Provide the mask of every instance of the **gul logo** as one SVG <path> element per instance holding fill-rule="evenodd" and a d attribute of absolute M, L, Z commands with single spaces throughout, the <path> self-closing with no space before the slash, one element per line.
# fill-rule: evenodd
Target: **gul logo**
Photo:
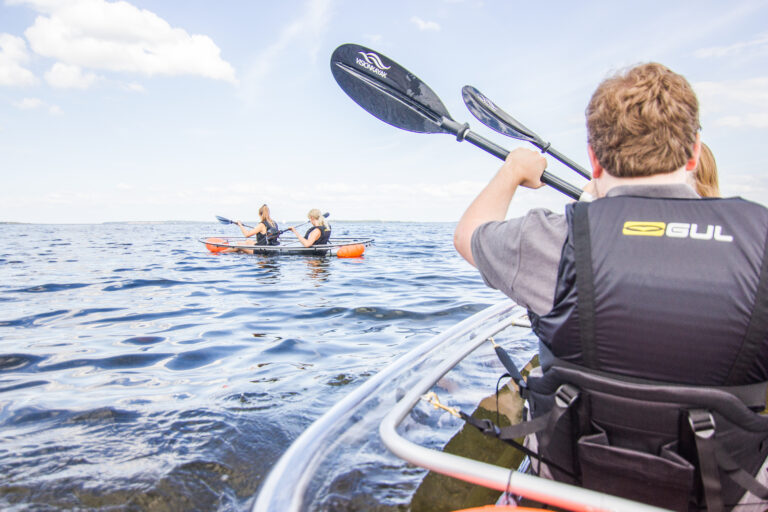
<path fill-rule="evenodd" d="M 622 235 L 655 236 L 659 237 L 664 235 L 666 226 L 666 223 L 662 222 L 643 222 L 629 221 L 624 223 Z"/>
<path fill-rule="evenodd" d="M 359 53 L 362 57 L 356 58 L 356 64 L 375 73 L 383 78 L 387 78 L 387 73 L 383 70 L 388 70 L 392 66 L 385 66 L 382 61 L 380 56 L 373 52 L 364 52 L 360 51 Z"/>
<path fill-rule="evenodd" d="M 700 230 L 698 224 L 694 223 L 690 223 L 672 222 L 668 223 L 662 222 L 648 222 L 628 221 L 623 224 L 622 234 L 630 236 L 651 236 L 658 237 L 665 236 L 671 238 L 687 238 L 699 240 L 712 240 L 722 242 L 733 242 L 733 236 L 724 234 L 722 226 L 708 224 L 705 230 Z"/>

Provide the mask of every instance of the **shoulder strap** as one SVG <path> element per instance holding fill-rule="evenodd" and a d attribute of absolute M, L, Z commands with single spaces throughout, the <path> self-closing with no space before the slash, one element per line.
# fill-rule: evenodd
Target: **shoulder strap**
<path fill-rule="evenodd" d="M 576 283 L 578 292 L 577 299 L 577 309 L 583 361 L 585 366 L 592 369 L 598 369 L 595 339 L 595 299 L 594 280 L 592 264 L 590 230 L 589 225 L 588 208 L 590 203 L 584 202 L 574 204 L 573 213 L 573 236 L 576 277 Z"/>

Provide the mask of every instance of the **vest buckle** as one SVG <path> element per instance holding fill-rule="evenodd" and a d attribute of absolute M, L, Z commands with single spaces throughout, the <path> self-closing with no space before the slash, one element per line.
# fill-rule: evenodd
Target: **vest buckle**
<path fill-rule="evenodd" d="M 562 408 L 566 408 L 570 407 L 579 396 L 579 389 L 569 384 L 563 384 L 557 389 L 555 397 L 555 402 L 557 406 Z"/>
<path fill-rule="evenodd" d="M 688 410 L 688 422 L 696 436 L 704 439 L 708 439 L 714 436 L 715 432 L 715 421 L 713 415 L 707 410 L 699 409 Z"/>

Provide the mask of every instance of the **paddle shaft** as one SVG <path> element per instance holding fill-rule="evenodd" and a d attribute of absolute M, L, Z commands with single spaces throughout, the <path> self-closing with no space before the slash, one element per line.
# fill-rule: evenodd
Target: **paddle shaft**
<path fill-rule="evenodd" d="M 544 152 L 548 154 L 576 172 L 582 176 L 586 178 L 591 180 L 592 176 L 590 172 L 586 170 L 578 164 L 567 157 L 558 151 L 553 148 L 544 146 L 545 147 L 540 146 L 539 144 L 534 142 L 534 146 L 535 145 Z"/>
<path fill-rule="evenodd" d="M 310 222 L 309 220 L 297 225 L 296 225 L 291 228 L 284 229 L 279 231 L 278 232 L 274 237 L 280 236 L 282 234 L 293 229 L 297 228 L 309 223 Z M 328 213 L 330 212 L 326 212 L 321 215 L 325 218 L 328 218 L 330 214 Z"/>
<path fill-rule="evenodd" d="M 457 136 L 457 141 L 465 140 L 504 161 L 510 152 L 470 130 L 467 124 L 462 125 L 451 119 L 443 117 L 441 125 Z M 544 171 L 541 176 L 541 182 L 576 200 L 580 199 L 583 193 L 583 190 L 568 182 L 556 176 Z M 554 154 L 553 157 L 557 158 Z"/>
<path fill-rule="evenodd" d="M 220 223 L 227 224 L 237 224 L 237 221 L 230 220 L 230 219 L 219 216 L 216 216 Z M 246 224 L 242 224 L 244 228 L 245 227 L 249 228 L 253 228 L 254 227 Z"/>

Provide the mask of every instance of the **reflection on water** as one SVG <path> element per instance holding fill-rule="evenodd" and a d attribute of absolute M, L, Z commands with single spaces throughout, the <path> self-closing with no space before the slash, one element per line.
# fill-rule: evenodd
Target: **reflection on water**
<path fill-rule="evenodd" d="M 328 280 L 330 266 L 329 261 L 330 257 L 315 258 L 311 257 L 306 258 L 307 270 L 307 277 L 316 282 L 316 286 L 318 286 L 322 283 Z"/>
<path fill-rule="evenodd" d="M 168 223 L 59 226 L 0 225 L 0 236 L 15 243 L 0 246 L 0 468 L 0 509 L 25 509 L 238 510 L 246 508 L 272 464 L 307 425 L 349 391 L 401 353 L 501 298 L 483 285 L 475 270 L 454 255 L 451 224 L 334 223 L 334 229 L 348 236 L 374 236 L 382 239 L 357 260 L 210 253 L 195 239 L 210 233 L 228 234 L 219 224 Z M 387 474 L 373 467 L 369 471 L 383 483 Z"/>

